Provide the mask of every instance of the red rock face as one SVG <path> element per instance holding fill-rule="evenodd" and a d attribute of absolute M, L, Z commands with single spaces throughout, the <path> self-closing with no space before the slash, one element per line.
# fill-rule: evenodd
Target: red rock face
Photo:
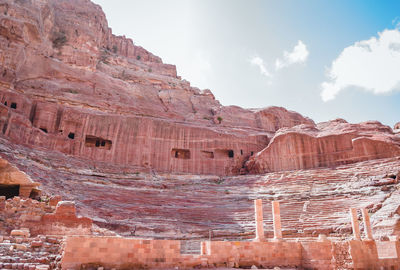
<path fill-rule="evenodd" d="M 328 135 L 316 135 L 317 131 L 309 133 L 301 127 L 287 130 L 281 128 L 290 128 L 303 124 L 314 127 L 313 121 L 298 114 L 278 107 L 256 110 L 249 110 L 234 106 L 222 106 L 209 90 L 199 90 L 177 76 L 175 66 L 164 64 L 160 58 L 133 44 L 131 39 L 113 35 L 100 6 L 84 0 L 24 1 L 3 0 L 0 4 L 0 58 L 2 65 L 0 72 L 0 134 L 15 144 L 22 144 L 34 148 L 42 148 L 116 166 L 131 166 L 163 172 L 228 175 L 250 172 L 259 172 L 320 167 L 398 155 L 398 140 L 383 140 L 377 135 L 373 138 L 358 135 L 357 130 L 343 133 L 340 129 L 331 131 Z M 375 132 L 389 139 L 386 128 Z M 260 151 L 246 164 L 248 159 Z M 323 133 L 330 129 L 325 126 Z"/>
<path fill-rule="evenodd" d="M 133 165 L 143 168 L 151 168 L 157 171 L 228 175 L 244 172 L 243 166 L 248 157 L 261 150 L 268 144 L 270 135 L 282 127 L 290 127 L 303 123 L 312 124 L 312 121 L 296 113 L 275 107 L 262 110 L 248 110 L 233 106 L 225 107 L 220 105 L 209 90 L 200 91 L 178 77 L 175 66 L 164 64 L 160 58 L 133 44 L 131 39 L 113 35 L 100 7 L 88 1 L 80 0 L 35 1 L 2 1 L 0 21 L 0 58 L 3 64 L 0 73 L 0 128 L 2 135 L 14 143 L 63 152 L 67 154 L 121 166 Z"/>
<path fill-rule="evenodd" d="M 199 175 L 166 174 L 148 174 L 137 170 L 134 166 L 121 168 L 111 164 L 91 161 L 44 149 L 40 150 L 18 145 L 7 144 L 5 140 L 0 138 L 0 153 L 3 158 L 8 160 L 41 184 L 41 189 L 47 194 L 61 195 L 63 199 L 75 201 L 78 214 L 91 218 L 94 224 L 117 232 L 125 236 L 150 237 L 160 237 L 180 239 L 197 238 L 208 239 L 211 230 L 211 239 L 229 239 L 234 240 L 255 238 L 254 207 L 253 198 L 263 199 L 264 209 L 265 235 L 269 238 L 273 238 L 271 201 L 280 201 L 283 236 L 295 238 L 323 234 L 330 236 L 351 236 L 351 226 L 348 209 L 365 207 L 369 210 L 375 239 L 382 235 L 400 235 L 399 203 L 400 199 L 400 186 L 399 181 L 400 157 L 367 161 L 330 168 L 323 168 L 285 172 L 277 172 L 260 175 L 246 175 L 223 177 Z M 61 232 L 67 229 L 69 215 L 62 215 L 65 222 Z M 59 228 L 50 226 L 51 231 Z"/>
<path fill-rule="evenodd" d="M 395 131 L 399 132 L 400 130 L 400 122 L 399 122 L 395 124 L 394 129 Z"/>
<path fill-rule="evenodd" d="M 329 122 L 321 123 L 315 126 L 300 125 L 292 128 L 282 129 L 278 131 L 267 147 L 247 162 L 247 166 L 250 171 L 259 173 L 264 172 L 270 172 L 288 170 L 295 170 L 322 167 L 330 167 L 362 161 L 374 159 L 393 157 L 400 155 L 400 137 L 396 136 L 390 128 L 378 122 L 368 122 L 357 124 L 350 124 L 341 119 Z"/>

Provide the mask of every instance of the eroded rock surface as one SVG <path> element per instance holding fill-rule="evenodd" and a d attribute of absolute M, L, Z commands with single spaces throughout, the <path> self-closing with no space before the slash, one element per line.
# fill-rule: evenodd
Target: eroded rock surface
<path fill-rule="evenodd" d="M 79 213 L 92 218 L 95 224 L 129 235 L 178 238 L 204 238 L 210 235 L 215 238 L 251 238 L 254 231 L 252 201 L 257 198 L 282 201 L 282 223 L 285 235 L 297 237 L 323 233 L 342 236 L 349 233 L 348 207 L 368 207 L 372 214 L 371 219 L 380 231 L 398 235 L 398 183 L 400 134 L 377 122 L 352 124 L 339 120 L 316 124 L 312 120 L 283 108 L 245 109 L 235 106 L 222 106 L 209 90 L 199 90 L 177 75 L 175 66 L 163 63 L 161 59 L 123 37 L 113 35 L 99 6 L 85 0 L 38 0 L 22 1 L 0 0 L 0 156 L 40 183 L 45 194 L 59 195 L 68 200 L 76 201 Z M 271 227 L 271 217 L 269 208 L 265 208 L 266 226 Z M 250 172 L 254 175 L 230 177 Z M 385 176 L 395 174 L 395 178 Z"/>
<path fill-rule="evenodd" d="M 270 142 L 268 146 L 256 155 L 250 158 L 246 165 L 249 171 L 257 173 L 327 167 L 332 167 L 367 160 L 400 156 L 400 136 L 394 134 L 391 128 L 376 121 L 365 122 L 358 124 L 351 124 L 341 119 L 320 123 L 316 125 L 300 125 L 290 128 L 283 128 L 278 131 Z"/>
<path fill-rule="evenodd" d="M 58 153 L 48 153 L 20 146 L 7 147 L 0 143 L 2 155 L 41 182 L 43 191 L 49 194 L 61 195 L 63 199 L 76 202 L 78 213 L 83 216 L 91 217 L 94 223 L 101 227 L 110 229 L 126 236 L 185 239 L 208 238 L 210 234 L 213 239 L 254 239 L 254 211 L 253 200 L 257 198 L 263 199 L 266 237 L 272 237 L 272 215 L 269 201 L 276 200 L 281 201 L 281 210 L 283 233 L 284 237 L 300 237 L 317 236 L 322 233 L 332 237 L 349 237 L 351 233 L 350 215 L 348 211 L 350 207 L 358 208 L 365 207 L 370 211 L 374 235 L 399 235 L 399 180 L 400 162 L 399 158 L 380 159 L 339 166 L 335 168 L 324 168 L 286 172 L 277 172 L 258 175 L 247 175 L 224 177 L 206 175 L 160 174 L 138 170 L 134 167 L 117 168 L 105 163 L 92 162 Z M 47 153 L 46 160 L 40 158 Z"/>
<path fill-rule="evenodd" d="M 199 90 L 177 76 L 175 66 L 164 64 L 160 58 L 135 45 L 132 40 L 112 34 L 104 14 L 99 6 L 85 0 L 27 1 L 1 0 L 0 5 L 0 60 L 2 64 L 0 72 L 0 132 L 12 142 L 59 151 L 67 154 L 120 165 L 130 165 L 164 171 L 217 174 L 238 174 L 249 156 L 263 149 L 268 143 L 270 135 L 280 128 L 313 122 L 297 113 L 274 107 L 260 110 L 247 110 L 235 106 L 223 107 L 209 90 Z"/>
<path fill-rule="evenodd" d="M 21 1 L 1 0 L 0 5 L 0 124 L 1 136 L 8 138 L 12 143 L 61 152 L 70 155 L 117 165 L 151 168 L 155 171 L 226 175 L 246 173 L 248 167 L 252 172 L 285 170 L 335 165 L 336 152 L 355 147 L 353 153 L 338 156 L 342 163 L 386 157 L 398 155 L 396 140 L 382 142 L 377 138 L 367 138 L 352 131 L 344 132 L 341 128 L 337 128 L 328 135 L 317 135 L 307 127 L 312 127 L 326 134 L 334 121 L 327 127 L 317 126 L 309 119 L 283 108 L 245 109 L 235 106 L 222 106 L 214 97 L 210 90 L 199 90 L 177 76 L 175 66 L 163 63 L 161 58 L 134 44 L 131 39 L 113 35 L 101 7 L 85 0 L 41 0 Z M 334 149 L 321 149 L 317 159 L 312 152 L 319 150 L 311 144 L 335 144 Z M 261 150 L 255 161 L 244 167 L 247 160 Z M 375 132 L 387 137 L 388 129 L 378 128 Z M 298 156 L 312 156 L 310 160 Z M 337 138 L 325 138 L 329 135 Z M 359 150 L 365 147 L 370 150 Z"/>

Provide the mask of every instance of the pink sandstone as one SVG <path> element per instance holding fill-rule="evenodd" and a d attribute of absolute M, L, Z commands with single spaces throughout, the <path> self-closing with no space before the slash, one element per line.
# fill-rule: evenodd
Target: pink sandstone
<path fill-rule="evenodd" d="M 254 110 L 243 109 L 236 106 L 222 106 L 208 90 L 201 91 L 178 77 L 174 66 L 164 64 L 160 58 L 133 44 L 132 40 L 113 35 L 108 27 L 105 16 L 100 7 L 88 1 L 79 0 L 67 1 L 43 1 L 35 0 L 30 2 L 5 1 L 1 8 L 0 59 L 4 62 L 0 84 L 0 130 L 11 143 L 28 145 L 34 148 L 42 148 L 92 160 L 110 163 L 116 166 L 135 166 L 163 172 L 176 172 L 227 175 L 246 173 L 246 168 L 253 172 L 338 165 L 331 159 L 341 159 L 340 163 L 394 156 L 398 154 L 398 141 L 381 139 L 387 137 L 388 129 L 365 125 L 361 129 L 373 129 L 377 136 L 371 139 L 349 134 L 338 127 L 325 136 L 315 134 L 309 127 L 314 127 L 313 121 L 297 113 L 276 107 Z M 313 136 L 319 136 L 318 144 L 338 144 L 335 149 L 321 149 L 320 158 L 309 152 L 319 150 L 309 148 L 314 142 Z M 346 149 L 353 138 L 355 151 L 339 157 L 335 152 Z M 302 139 L 305 147 L 282 151 L 278 145 L 294 143 L 301 146 Z M 320 124 L 315 128 L 328 130 L 325 124 Z M 278 160 L 289 155 L 284 163 Z M 358 127 L 353 125 L 354 133 L 358 132 Z M 298 155 L 311 157 L 298 159 Z M 362 153 L 359 148 L 369 148 Z M 328 123 L 331 128 L 336 122 Z M 243 166 L 249 158 L 248 166 Z"/>
<path fill-rule="evenodd" d="M 147 253 L 156 252 L 153 266 L 171 266 L 172 257 L 189 266 L 225 266 L 278 265 L 314 268 L 332 267 L 341 268 L 390 267 L 399 263 L 391 252 L 400 250 L 399 242 L 348 241 L 351 231 L 349 208 L 364 209 L 363 215 L 370 215 L 373 231 L 366 226 L 367 239 L 400 235 L 399 187 L 400 163 L 400 142 L 399 123 L 393 129 L 375 121 L 351 124 L 341 119 L 315 124 L 312 120 L 283 108 L 245 109 L 235 106 L 222 106 L 210 90 L 199 90 L 178 76 L 175 66 L 163 63 L 161 58 L 134 44 L 130 38 L 114 36 L 100 7 L 87 0 L 40 0 L 20 1 L 2 0 L 0 6 L 0 186 L 18 186 L 18 196 L 8 200 L 0 197 L 0 232 L 7 236 L 13 229 L 28 228 L 35 239 L 10 236 L 6 241 L 14 241 L 19 248 L 43 249 L 56 245 L 51 252 L 56 253 L 61 240 L 39 235 L 114 234 L 109 229 L 126 236 L 159 237 L 176 239 L 209 238 L 215 241 L 201 243 L 202 255 L 180 256 L 178 240 L 149 240 L 112 237 L 98 239 L 92 236 L 67 238 L 67 247 L 72 251 L 62 259 L 65 264 L 87 263 L 83 259 L 106 252 L 100 259 L 117 260 L 125 255 L 129 263 L 143 264 L 129 249 L 109 250 L 122 244 L 136 244 Z M 255 198 L 268 202 L 279 200 L 279 205 L 257 208 L 258 237 L 285 239 L 274 243 L 238 241 L 252 239 L 256 236 L 252 203 Z M 45 267 L 61 268 L 61 257 L 38 257 L 33 264 L 26 264 L 26 270 Z M 346 241 L 314 241 L 319 234 Z M 314 240 L 302 242 L 289 241 L 299 237 Z M 38 198 L 42 190 L 41 202 L 26 197 Z M 377 253 L 390 258 L 382 260 Z M 63 197 L 76 203 L 61 201 Z M 17 250 L 7 250 L 11 255 Z"/>
<path fill-rule="evenodd" d="M 382 158 L 392 157 L 400 155 L 400 137 L 394 134 L 391 128 L 375 121 L 366 122 L 358 124 L 350 124 L 343 120 L 337 118 L 337 120 L 316 124 L 318 125 L 300 125 L 290 128 L 282 128 L 275 135 L 266 148 L 250 158 L 246 165 L 249 171 L 257 173 L 290 170 L 295 170 L 322 167 L 332 167 L 367 160 Z"/>

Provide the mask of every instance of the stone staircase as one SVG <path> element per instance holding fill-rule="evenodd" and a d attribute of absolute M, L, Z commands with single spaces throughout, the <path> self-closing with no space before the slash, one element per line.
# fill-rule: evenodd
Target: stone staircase
<path fill-rule="evenodd" d="M 0 269 L 43 270 L 61 269 L 60 263 L 61 259 L 63 238 L 59 236 L 45 236 L 29 237 L 29 231 L 25 230 L 13 230 L 10 236 L 0 236 Z"/>

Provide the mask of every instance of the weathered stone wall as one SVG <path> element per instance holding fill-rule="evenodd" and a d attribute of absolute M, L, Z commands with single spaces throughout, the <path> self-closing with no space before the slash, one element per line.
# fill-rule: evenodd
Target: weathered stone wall
<path fill-rule="evenodd" d="M 400 262 L 399 253 L 398 254 L 400 243 L 399 241 L 394 242 L 387 241 L 383 242 L 367 241 L 358 241 L 354 240 L 350 242 L 350 252 L 353 264 L 353 269 L 379 269 L 384 266 L 393 269 L 397 269 Z M 382 250 L 386 255 L 391 254 L 391 256 L 382 256 Z M 379 246 L 379 250 L 381 251 L 381 257 L 379 254 L 377 246 Z"/>
<path fill-rule="evenodd" d="M 350 249 L 334 248 L 348 242 L 333 242 L 329 241 L 319 242 L 314 241 L 300 242 L 246 242 L 212 241 L 201 242 L 202 250 L 200 255 L 181 254 L 180 241 L 172 240 L 151 240 L 108 237 L 76 236 L 69 236 L 66 241 L 62 262 L 63 268 L 79 269 L 83 265 L 94 265 L 120 268 L 135 267 L 139 268 L 204 267 L 249 267 L 253 265 L 266 268 L 275 267 L 286 267 L 312 269 L 378 269 L 383 266 L 395 269 L 400 261 L 396 249 L 394 250 L 395 258 L 380 258 L 374 241 L 349 241 Z M 383 242 L 378 244 L 387 247 L 399 246 L 399 242 Z M 349 265 L 345 264 L 341 259 L 348 259 L 353 263 Z M 341 257 L 336 254 L 340 253 Z"/>
<path fill-rule="evenodd" d="M 0 197 L 0 218 L 3 220 L 0 224 L 0 234 L 6 234 L 10 233 L 12 229 L 27 228 L 30 230 L 31 234 L 35 236 L 40 234 L 55 235 L 84 235 L 91 234 L 92 230 L 92 220 L 85 217 L 76 217 L 75 203 L 63 201 L 59 202 L 56 207 L 52 206 L 46 202 L 40 202 L 30 199 L 22 199 L 18 197 L 6 200 Z"/>
<path fill-rule="evenodd" d="M 206 252 L 205 254 L 209 265 L 213 266 L 244 267 L 250 267 L 255 264 L 258 267 L 266 268 L 278 266 L 283 267 L 295 267 L 301 265 L 301 244 L 298 242 L 245 242 L 215 241 L 203 242 L 202 244 L 206 246 Z"/>
<path fill-rule="evenodd" d="M 62 267 L 66 269 L 79 269 L 80 265 L 92 263 L 109 267 L 115 267 L 128 269 L 146 267 L 158 268 L 177 267 L 193 267 L 197 265 L 201 265 L 200 255 L 180 255 L 180 241 L 174 240 L 155 240 L 133 239 L 110 237 L 67 237 L 62 261 Z"/>
<path fill-rule="evenodd" d="M 305 242 L 301 243 L 301 264 L 303 268 L 308 269 L 317 269 L 321 270 L 330 269 L 334 269 L 333 264 L 333 259 L 332 248 L 334 243 L 330 241 L 325 241 L 323 242 Z"/>

